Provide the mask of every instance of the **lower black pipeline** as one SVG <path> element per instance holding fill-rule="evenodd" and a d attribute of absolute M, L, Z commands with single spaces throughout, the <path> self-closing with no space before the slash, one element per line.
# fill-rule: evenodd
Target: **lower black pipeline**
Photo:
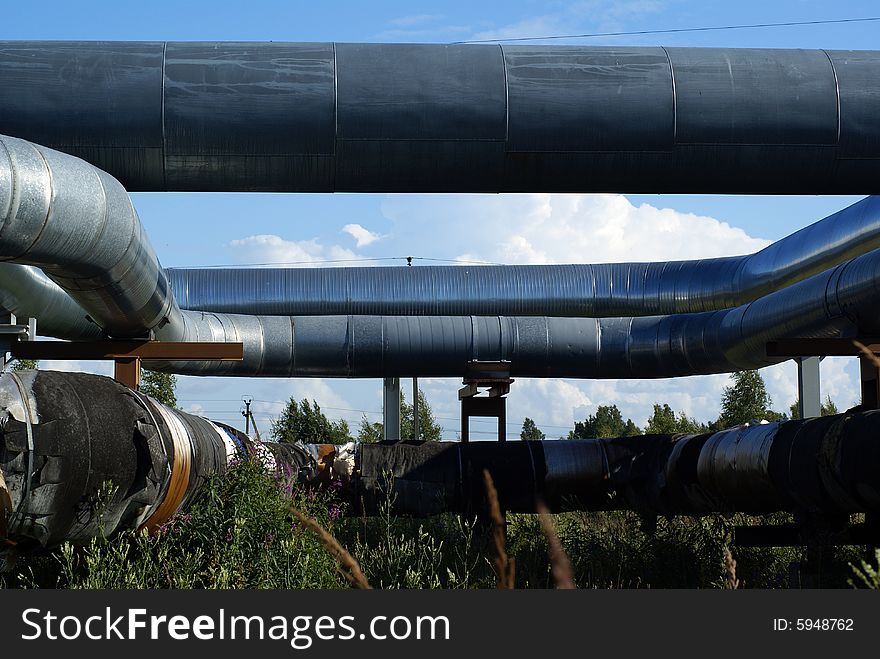
<path fill-rule="evenodd" d="M 390 442 L 344 445 L 259 443 L 230 427 L 172 409 L 103 376 L 45 371 L 25 371 L 0 375 L 0 553 L 31 551 L 113 534 L 124 529 L 155 529 L 189 506 L 211 474 L 222 474 L 235 459 L 257 459 L 272 474 L 316 486 L 338 479 L 354 510 L 373 515 L 390 496 L 395 514 L 427 516 L 449 511 L 473 514 L 484 507 L 483 470 L 491 472 L 504 510 L 530 513 L 541 500 L 553 511 L 626 509 L 661 515 L 702 515 L 727 512 L 768 513 L 778 511 L 832 515 L 880 512 L 880 411 L 866 411 L 781 423 L 746 425 L 715 433 L 558 441 L 473 442 Z"/>
<path fill-rule="evenodd" d="M 693 435 L 651 435 L 625 438 L 554 441 L 475 442 L 390 442 L 357 446 L 350 496 L 368 514 L 375 513 L 385 497 L 391 496 L 395 513 L 422 517 L 448 511 L 474 513 L 484 504 L 483 469 L 493 476 L 502 508 L 514 512 L 535 512 L 536 501 L 543 501 L 551 511 L 582 510 L 633 510 L 656 515 L 704 515 L 737 511 L 758 514 L 781 511 L 831 515 L 880 512 L 880 411 L 865 411 L 797 421 L 748 425 L 713 433 Z"/>

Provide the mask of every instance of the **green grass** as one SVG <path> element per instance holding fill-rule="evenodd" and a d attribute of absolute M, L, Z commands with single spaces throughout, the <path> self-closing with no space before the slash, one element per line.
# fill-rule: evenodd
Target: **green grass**
<path fill-rule="evenodd" d="M 259 466 L 247 461 L 231 468 L 227 476 L 212 479 L 188 513 L 176 516 L 154 536 L 130 531 L 109 540 L 100 537 L 81 547 L 67 544 L 48 554 L 22 558 L 12 572 L 0 576 L 0 586 L 24 588 L 347 588 L 336 562 L 313 532 L 290 516 L 291 506 L 314 518 L 334 535 L 358 562 L 374 588 L 494 588 L 493 553 L 487 528 L 456 514 L 447 514 L 420 521 L 391 515 L 392 500 L 385 502 L 376 518 L 345 517 L 344 508 L 331 492 L 306 491 L 266 476 Z M 725 584 L 724 547 L 729 546 L 737 563 L 737 576 L 744 588 L 800 587 L 804 551 L 800 548 L 744 548 L 729 544 L 734 525 L 760 521 L 778 523 L 790 520 L 785 514 L 760 520 L 742 515 L 663 519 L 650 524 L 634 512 L 562 513 L 553 517 L 558 536 L 571 561 L 575 581 L 580 588 L 720 588 Z M 553 588 L 545 536 L 535 515 L 508 515 L 507 552 L 515 559 L 517 588 Z M 831 570 L 821 576 L 821 587 L 878 586 L 877 574 L 855 547 L 835 549 Z"/>

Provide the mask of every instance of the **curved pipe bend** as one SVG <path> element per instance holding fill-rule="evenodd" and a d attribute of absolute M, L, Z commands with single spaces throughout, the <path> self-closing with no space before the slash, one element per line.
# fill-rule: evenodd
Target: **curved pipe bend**
<path fill-rule="evenodd" d="M 745 256 L 670 262 L 554 265 L 306 268 L 169 268 L 165 271 L 181 308 L 213 312 L 282 315 L 479 315 L 603 317 L 663 315 L 709 311 L 741 305 L 813 275 L 880 246 L 880 197 L 868 197 L 756 252 Z"/>
<path fill-rule="evenodd" d="M 0 138 L 5 158 L 0 160 L 0 255 L 7 260 L 40 266 L 57 286 L 42 286 L 42 304 L 55 314 L 48 326 L 62 326 L 72 306 L 61 298 L 69 295 L 105 332 L 113 336 L 138 336 L 152 331 L 159 340 L 180 341 L 241 341 L 246 355 L 243 362 L 177 362 L 151 365 L 178 373 L 234 375 L 376 377 L 390 375 L 460 376 L 470 360 L 511 360 L 513 375 L 537 377 L 646 378 L 723 372 L 771 364 L 764 352 L 764 342 L 790 335 L 829 335 L 844 331 L 880 329 L 877 306 L 880 277 L 880 250 L 875 250 L 744 305 L 716 311 L 643 317 L 579 318 L 500 316 L 275 316 L 181 311 L 124 189 L 112 177 L 75 158 L 12 138 Z M 18 282 L 42 284 L 38 276 L 20 276 Z M 67 318 L 73 335 L 82 316 Z M 29 300 L 26 290 L 6 299 Z M 3 269 L 26 267 L 7 263 Z M 48 298 L 60 300 L 53 309 Z"/>

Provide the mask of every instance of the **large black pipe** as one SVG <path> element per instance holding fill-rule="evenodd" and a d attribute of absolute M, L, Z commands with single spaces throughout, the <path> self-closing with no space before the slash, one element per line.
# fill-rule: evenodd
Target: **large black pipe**
<path fill-rule="evenodd" d="M 0 549 L 18 552 L 56 546 L 66 541 L 81 542 L 97 536 L 107 537 L 125 528 L 157 529 L 176 513 L 187 508 L 211 474 L 223 473 L 231 459 L 255 456 L 274 469 L 280 462 L 296 471 L 318 462 L 303 449 L 256 444 L 239 431 L 165 406 L 106 377 L 87 374 L 44 371 L 25 371 L 0 375 L 0 522 Z"/>
<path fill-rule="evenodd" d="M 128 528 L 156 528 L 190 504 L 209 475 L 223 472 L 232 458 L 254 457 L 276 475 L 315 485 L 338 476 L 353 506 L 370 515 L 380 509 L 384 498 L 393 494 L 395 512 L 422 517 L 448 511 L 474 513 L 484 504 L 483 469 L 491 471 L 504 509 L 532 513 L 539 498 L 555 511 L 625 509 L 664 515 L 697 515 L 736 511 L 763 513 L 784 510 L 802 514 L 880 513 L 880 411 L 856 412 L 815 419 L 736 427 L 718 433 L 536 442 L 394 442 L 342 445 L 255 443 L 234 429 L 166 407 L 107 378 L 88 374 L 31 371 L 0 376 L 0 554 L 55 546 L 65 541 L 81 542 Z"/>
<path fill-rule="evenodd" d="M 796 193 L 880 193 L 880 51 L 852 51 L 622 47 L 293 43 L 88 42 L 0 42 L 0 132 L 77 155 L 117 177 L 129 190 L 312 191 L 477 191 Z"/>

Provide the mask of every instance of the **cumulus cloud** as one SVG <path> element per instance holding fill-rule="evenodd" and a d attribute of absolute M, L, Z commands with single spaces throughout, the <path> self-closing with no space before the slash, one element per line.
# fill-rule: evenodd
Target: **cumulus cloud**
<path fill-rule="evenodd" d="M 430 227 L 443 226 L 443 232 L 432 230 L 431 245 L 436 257 L 442 251 L 461 260 L 485 261 L 512 264 L 528 264 L 645 261 L 704 258 L 749 253 L 766 246 L 769 241 L 751 237 L 743 230 L 716 219 L 643 204 L 635 206 L 623 195 L 517 194 L 513 195 L 491 195 L 432 196 L 428 203 L 410 196 L 390 196 L 384 201 L 383 212 L 394 224 L 396 233 L 428 231 Z M 469 251 L 460 252 L 462 243 L 468 244 Z"/>
<path fill-rule="evenodd" d="M 332 261 L 348 261 L 358 259 L 358 255 L 349 250 L 337 245 L 325 245 L 314 239 L 295 241 L 287 240 L 275 234 L 260 234 L 230 241 L 229 247 L 238 262 L 244 264 L 268 264 L 280 266 L 301 266 L 334 265 Z"/>
<path fill-rule="evenodd" d="M 346 224 L 342 229 L 342 232 L 349 234 L 356 242 L 356 246 L 359 248 L 373 243 L 383 238 L 380 234 L 370 231 L 361 225 L 356 223 Z"/>

